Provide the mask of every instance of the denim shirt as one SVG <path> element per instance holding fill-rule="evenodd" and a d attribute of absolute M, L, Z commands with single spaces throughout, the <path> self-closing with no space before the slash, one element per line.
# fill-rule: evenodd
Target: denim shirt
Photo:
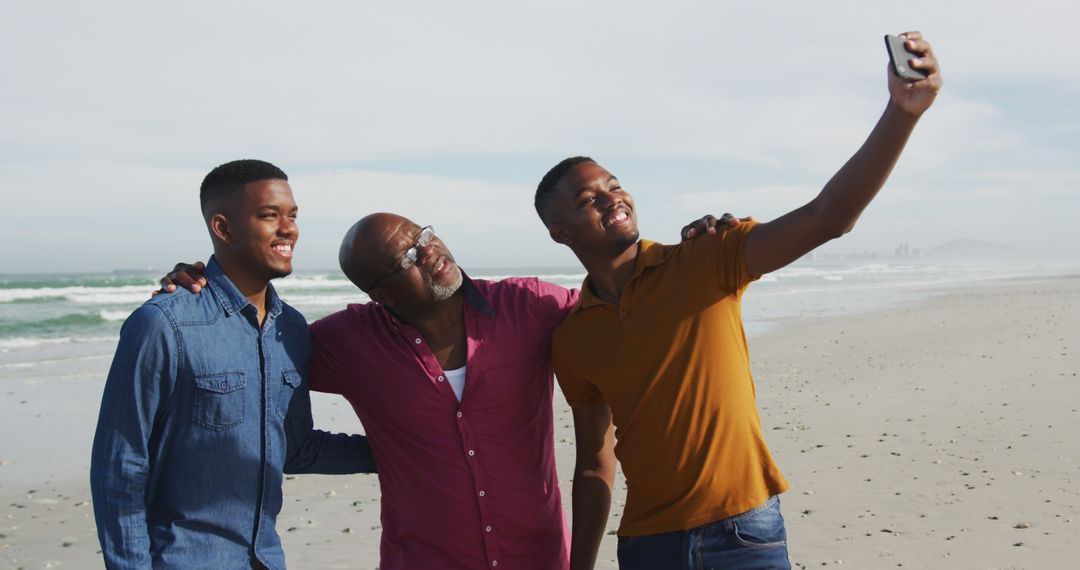
<path fill-rule="evenodd" d="M 271 285 L 267 289 L 267 315 L 260 331 L 256 309 L 227 278 L 212 258 L 206 269 L 207 286 L 200 295 L 184 291 L 158 295 L 137 309 L 122 326 L 120 340 L 105 386 L 93 448 L 90 474 L 95 517 L 107 568 L 177 568 L 250 569 L 256 559 L 272 570 L 285 569 L 285 558 L 274 524 L 282 503 L 283 472 L 336 474 L 374 471 L 374 463 L 365 437 L 313 431 L 306 369 L 311 349 L 307 324 L 301 314 L 280 300 Z"/>

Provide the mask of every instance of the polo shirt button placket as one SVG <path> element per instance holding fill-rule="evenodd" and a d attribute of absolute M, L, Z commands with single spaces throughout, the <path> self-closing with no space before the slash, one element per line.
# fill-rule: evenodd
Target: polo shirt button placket
<path fill-rule="evenodd" d="M 421 338 L 418 337 L 414 339 L 414 343 L 418 345 L 421 344 L 422 341 Z"/>

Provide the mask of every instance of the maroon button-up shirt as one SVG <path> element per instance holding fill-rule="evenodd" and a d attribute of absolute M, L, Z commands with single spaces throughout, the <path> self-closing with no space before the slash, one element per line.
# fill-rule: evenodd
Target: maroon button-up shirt
<path fill-rule="evenodd" d="M 479 568 L 555 570 L 568 568 L 569 538 L 563 514 L 553 448 L 553 378 L 550 349 L 552 333 L 576 301 L 578 293 L 531 278 L 511 278 L 496 282 L 465 279 L 463 286 L 466 299 L 464 314 L 468 342 L 467 375 L 460 404 L 436 359 L 418 330 L 400 322 L 379 303 L 355 304 L 312 324 L 311 389 L 345 395 L 364 425 L 377 464 L 382 494 L 381 569 Z"/>

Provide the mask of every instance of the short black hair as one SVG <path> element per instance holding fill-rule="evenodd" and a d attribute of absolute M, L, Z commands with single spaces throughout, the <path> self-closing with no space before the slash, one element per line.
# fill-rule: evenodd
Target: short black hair
<path fill-rule="evenodd" d="M 564 159 L 553 167 L 544 175 L 537 188 L 534 199 L 534 205 L 538 214 L 546 226 L 548 222 L 548 207 L 555 188 L 560 181 L 567 172 L 579 164 L 587 162 L 596 162 L 592 158 L 585 156 L 575 156 Z"/>
<path fill-rule="evenodd" d="M 200 206 L 204 214 L 207 215 L 209 205 L 218 199 L 232 196 L 240 192 L 246 184 L 266 180 L 288 180 L 286 173 L 276 166 L 268 162 L 255 159 L 244 159 L 233 161 L 217 166 L 204 179 L 200 188 Z"/>

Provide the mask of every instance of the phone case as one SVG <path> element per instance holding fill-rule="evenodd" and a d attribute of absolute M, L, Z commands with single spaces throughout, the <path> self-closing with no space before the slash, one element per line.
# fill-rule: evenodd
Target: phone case
<path fill-rule="evenodd" d="M 919 55 L 908 51 L 904 45 L 906 40 L 897 36 L 889 35 L 885 35 L 885 42 L 894 73 L 898 76 L 909 81 L 917 81 L 927 78 L 927 73 L 921 70 L 912 68 L 908 63 L 910 59 L 919 57 Z"/>

